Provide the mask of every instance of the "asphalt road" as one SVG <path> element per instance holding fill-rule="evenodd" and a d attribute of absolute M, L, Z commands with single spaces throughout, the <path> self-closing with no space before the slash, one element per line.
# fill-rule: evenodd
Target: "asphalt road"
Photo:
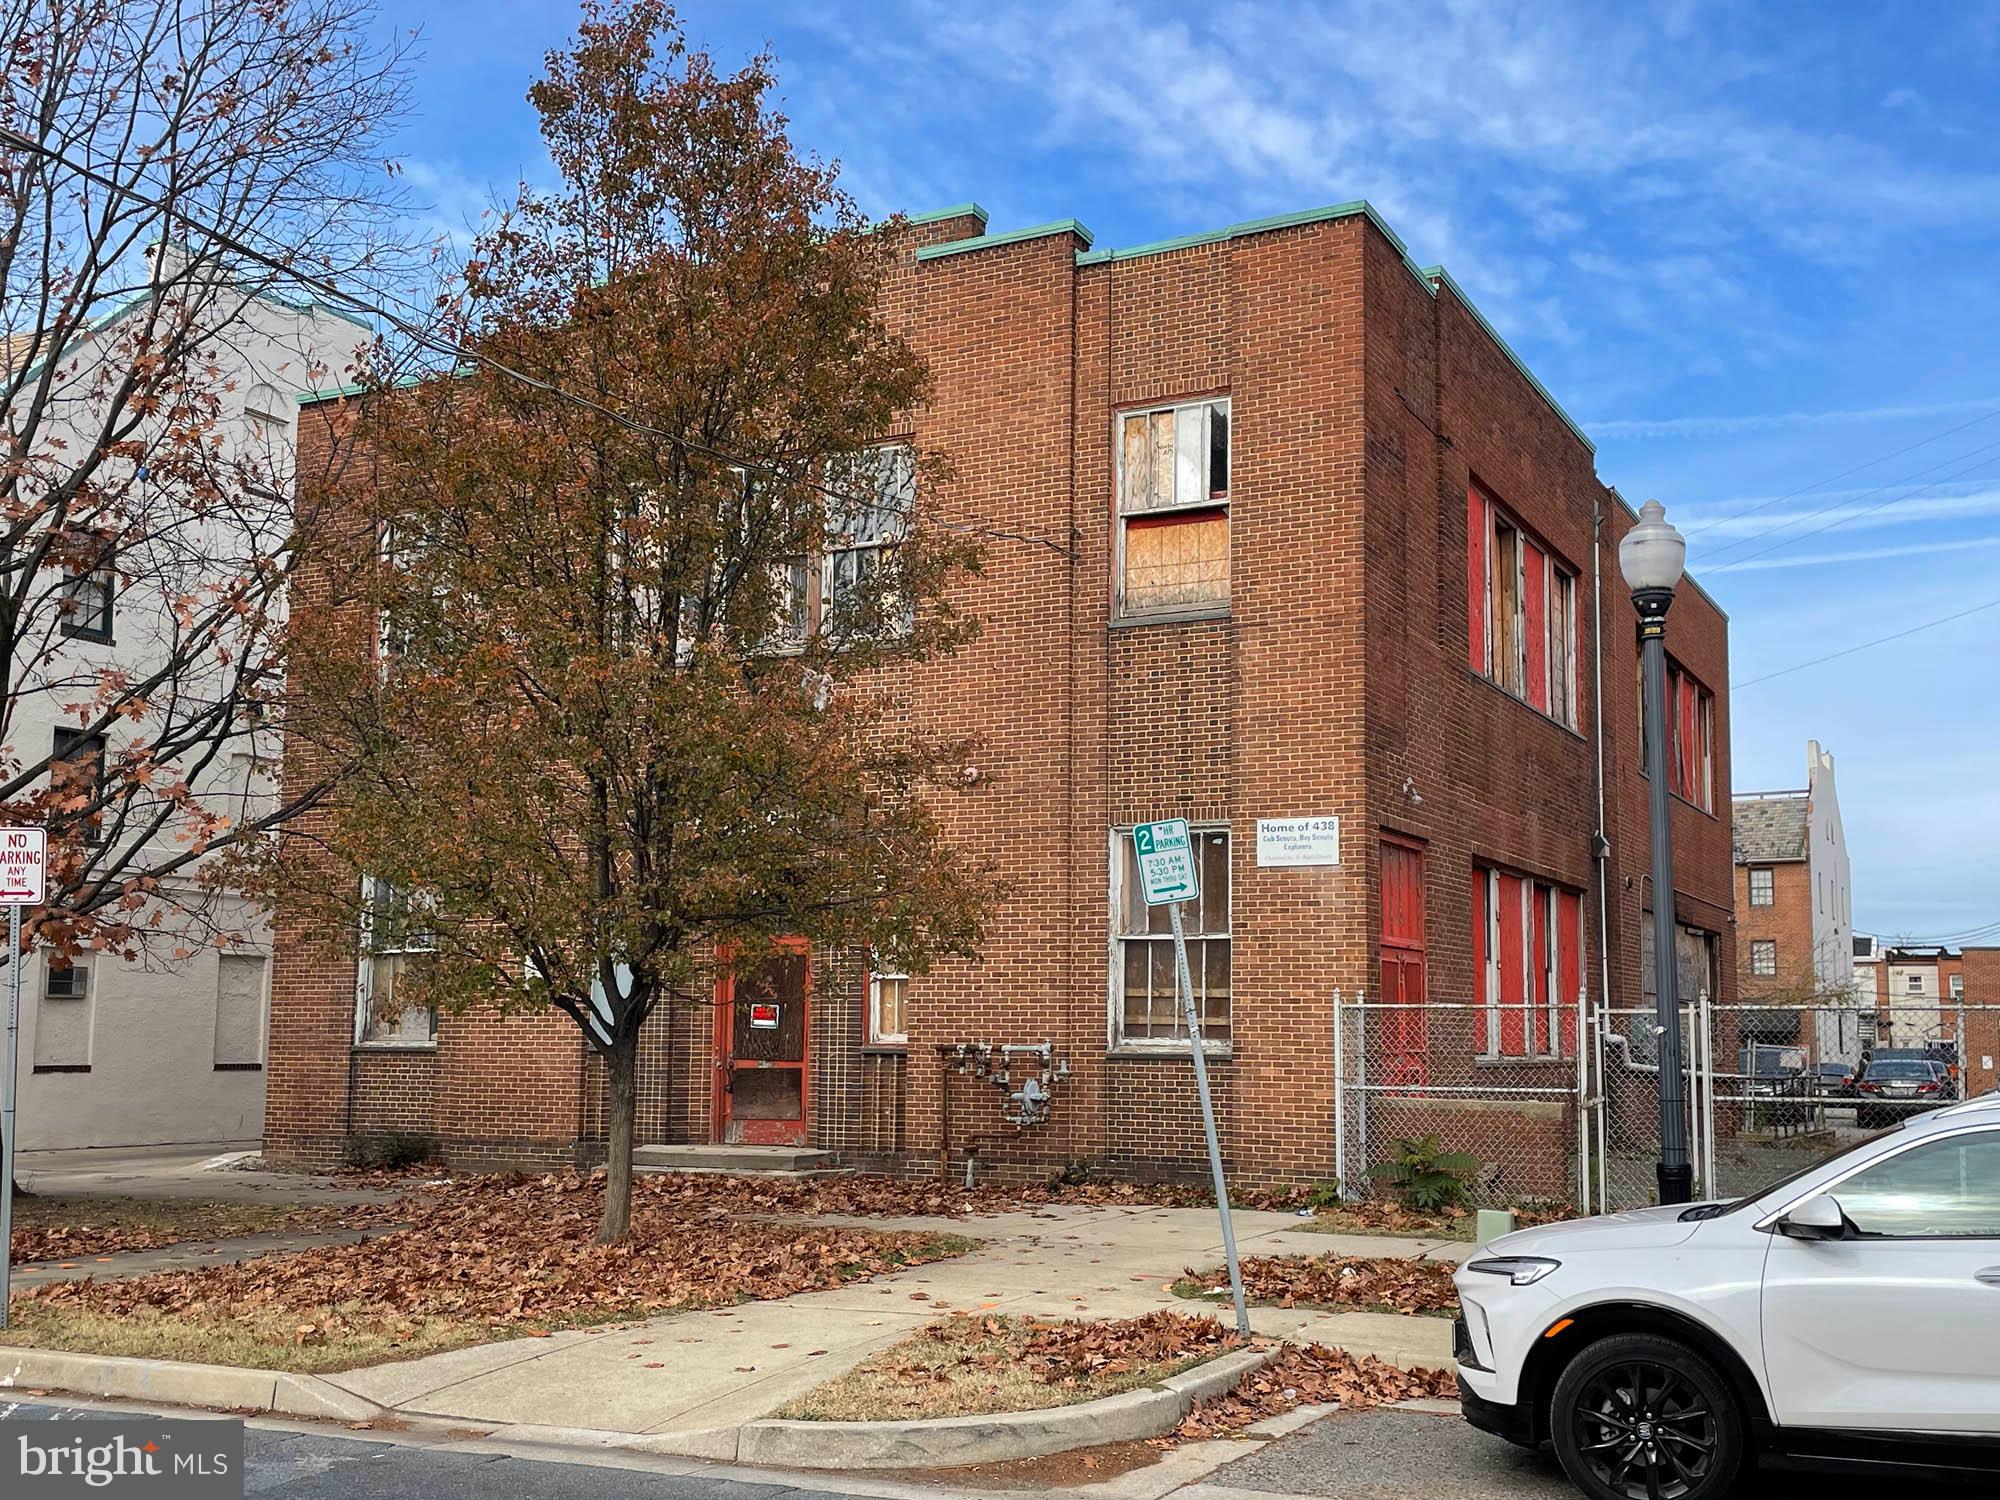
<path fill-rule="evenodd" d="M 1458 1416 L 1388 1409 L 1332 1415 L 1223 1468 L 1189 1491 L 1190 1500 L 1238 1500 L 1244 1491 L 1348 1500 L 1579 1500 L 1580 1492 L 1570 1485 L 1551 1453 L 1530 1453 L 1472 1428 Z M 1931 1487 L 1906 1481 L 1759 1471 L 1748 1476 L 1736 1491 L 1743 1500 L 1884 1500 L 1884 1495 L 1933 1494 L 1944 1500 L 1992 1494 L 1989 1486 Z"/>
<path fill-rule="evenodd" d="M 736 1481 L 704 1474 L 679 1475 L 620 1468 L 589 1466 L 251 1427 L 246 1431 L 245 1494 L 269 1500 L 531 1500 L 795 1500 L 854 1500 L 853 1496 L 804 1487 Z M 0 1420 L 87 1420 L 119 1414 L 104 1410 L 25 1403 L 0 1409 Z"/>

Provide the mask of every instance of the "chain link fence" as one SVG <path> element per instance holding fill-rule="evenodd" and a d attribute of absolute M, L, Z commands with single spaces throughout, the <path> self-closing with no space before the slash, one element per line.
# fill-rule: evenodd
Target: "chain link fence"
<path fill-rule="evenodd" d="M 1657 1201 L 1660 1027 L 1652 1006 L 1590 1005 L 1499 1006 L 1459 1003 L 1387 1003 L 1335 994 L 1335 1160 L 1342 1196 L 1349 1202 L 1396 1196 L 1398 1174 L 1435 1152 L 1463 1153 L 1478 1165 L 1463 1175 L 1472 1201 L 1489 1206 L 1595 1214 Z M 1714 1004 L 1704 995 L 1680 1008 L 1689 1144 L 1698 1197 L 1737 1197 L 1765 1187 L 1854 1138 L 1965 1095 L 1968 1076 L 1964 1007 L 1947 1002 L 1895 1006 Z"/>
<path fill-rule="evenodd" d="M 1430 1151 L 1462 1153 L 1478 1160 L 1467 1184 L 1479 1204 L 1556 1211 L 1581 1208 L 1592 1146 L 1586 1126 L 1579 1006 L 1518 1008 L 1504 1018 L 1485 1005 L 1441 1003 L 1384 1003 L 1335 995 L 1336 1169 L 1344 1200 L 1394 1196 L 1395 1164 L 1411 1164 Z"/>

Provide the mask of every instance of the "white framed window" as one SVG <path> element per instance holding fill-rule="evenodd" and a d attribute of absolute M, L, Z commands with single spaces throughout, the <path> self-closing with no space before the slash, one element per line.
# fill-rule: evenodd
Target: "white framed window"
<path fill-rule="evenodd" d="M 1769 907 L 1774 905 L 1774 870 L 1769 867 L 1752 867 L 1748 873 L 1749 903 L 1756 907 Z"/>
<path fill-rule="evenodd" d="M 1777 946 L 1774 939 L 1754 939 L 1751 943 L 1751 974 L 1758 977 L 1771 977 L 1777 974 Z"/>
<path fill-rule="evenodd" d="M 1186 1047 L 1188 1033 L 1179 996 L 1169 908 L 1144 903 L 1130 827 L 1112 830 L 1110 856 L 1113 927 L 1111 963 L 1111 1039 L 1117 1047 Z M 1191 828 L 1200 874 L 1201 896 L 1183 906 L 1183 921 L 1192 985 L 1205 1043 L 1228 1046 L 1231 1036 L 1231 937 L 1230 834 L 1226 826 Z"/>
<path fill-rule="evenodd" d="M 1906 975 L 1906 989 L 1909 994 L 1922 994 L 1924 990 L 1924 982 L 1921 973 L 1912 972 Z"/>
<path fill-rule="evenodd" d="M 1950 998 L 1955 1001 L 1962 1000 L 1964 995 L 1964 978 L 1962 974 L 1952 974 L 1948 981 Z"/>
<path fill-rule="evenodd" d="M 874 1045 L 905 1045 L 908 1040 L 906 1009 L 908 975 L 885 971 L 871 971 L 868 978 L 867 999 L 867 1042 Z"/>
<path fill-rule="evenodd" d="M 398 890 L 387 882 L 367 876 L 362 882 L 361 941 L 356 983 L 355 1043 L 364 1046 L 433 1046 L 436 1039 L 436 1012 L 434 1006 L 406 998 L 412 980 L 436 950 L 435 935 L 425 919 L 427 904 L 420 897 Z"/>
<path fill-rule="evenodd" d="M 109 565 L 90 568 L 67 570 L 62 588 L 60 628 L 64 636 L 99 643 L 113 642 L 114 611 L 117 583 L 115 571 Z"/>
<path fill-rule="evenodd" d="M 833 635 L 852 634 L 862 627 L 850 617 L 859 596 L 876 587 L 913 521 L 916 498 L 915 453 L 907 443 L 889 443 L 871 447 L 829 467 L 826 536 L 821 575 L 822 629 Z M 884 591 L 874 601 L 879 617 L 870 630 L 892 639 L 910 630 L 909 604 Z M 794 593 L 794 613 L 803 635 L 806 611 L 802 584 Z"/>
<path fill-rule="evenodd" d="M 1230 579 L 1231 402 L 1218 399 L 1123 412 L 1115 418 L 1114 443 L 1117 465 L 1117 586 L 1119 614 L 1129 616 L 1212 610 L 1228 606 Z"/>
<path fill-rule="evenodd" d="M 47 963 L 44 994 L 49 1000 L 69 1000 L 86 1001 L 91 998 L 92 965 L 87 960 L 77 959 L 65 967 L 58 967 L 52 959 Z"/>

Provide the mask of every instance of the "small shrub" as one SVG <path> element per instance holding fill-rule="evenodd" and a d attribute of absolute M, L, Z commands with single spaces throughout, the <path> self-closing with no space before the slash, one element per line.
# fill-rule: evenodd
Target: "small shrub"
<path fill-rule="evenodd" d="M 1410 1209 L 1430 1213 L 1471 1206 L 1476 1196 L 1475 1180 L 1483 1165 L 1479 1158 L 1468 1153 L 1444 1150 L 1436 1134 L 1416 1138 L 1402 1138 L 1391 1142 L 1391 1159 L 1368 1168 L 1369 1178 L 1386 1183 Z"/>
<path fill-rule="evenodd" d="M 432 1138 L 420 1132 L 397 1130 L 378 1135 L 351 1138 L 348 1144 L 348 1157 L 351 1165 L 359 1168 L 396 1170 L 437 1160 L 437 1144 Z"/>
<path fill-rule="evenodd" d="M 1338 1182 L 1322 1181 L 1308 1185 L 1304 1194 L 1302 1206 L 1316 1210 L 1338 1209 L 1343 1205 L 1343 1196 Z"/>

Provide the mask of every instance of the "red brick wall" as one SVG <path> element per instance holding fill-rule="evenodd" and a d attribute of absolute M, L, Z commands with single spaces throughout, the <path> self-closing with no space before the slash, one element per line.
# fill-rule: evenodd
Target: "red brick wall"
<path fill-rule="evenodd" d="M 1808 862 L 1798 860 L 1757 867 L 1773 871 L 1773 903 L 1769 906 L 1753 906 L 1749 899 L 1749 865 L 1737 865 L 1734 874 L 1736 899 L 1738 984 L 1743 1003 L 1752 1004 L 1765 1000 L 1797 1004 L 1806 1002 L 1818 990 L 1814 956 L 1812 879 Z M 1760 977 L 1752 973 L 1752 941 L 1766 939 L 1776 942 L 1777 975 Z"/>
<path fill-rule="evenodd" d="M 1608 942 L 1619 1003 L 1638 996 L 1636 917 L 1647 859 L 1629 602 L 1615 571 L 1615 539 L 1630 522 L 1595 478 L 1590 453 L 1447 286 L 1432 291 L 1371 222 L 1356 216 L 1079 268 L 1069 232 L 904 264 L 887 307 L 932 365 L 936 391 L 911 430 L 956 463 L 946 513 L 1002 533 L 958 601 L 984 628 L 959 656 L 889 676 L 930 729 L 978 737 L 978 791 L 943 805 L 950 835 L 996 860 L 1012 889 L 990 916 L 986 952 L 911 981 L 908 1051 L 864 1047 L 861 964 L 820 954 L 813 1021 L 814 1142 L 865 1163 L 936 1171 L 947 1087 L 936 1048 L 964 1041 L 1054 1042 L 1071 1063 L 1049 1124 L 1023 1137 L 1000 1124 L 1001 1091 L 961 1079 L 949 1084 L 953 1147 L 975 1137 L 986 1169 L 1028 1174 L 1080 1159 L 1133 1175 L 1200 1173 L 1201 1132 L 1186 1058 L 1107 1051 L 1109 829 L 1162 815 L 1228 823 L 1233 833 L 1233 1046 L 1213 1067 L 1226 1155 L 1237 1178 L 1270 1182 L 1331 1174 L 1332 992 L 1376 991 L 1380 834 L 1424 840 L 1430 997 L 1462 1001 L 1472 990 L 1468 869 L 1495 862 L 1593 893 L 1592 533 L 1602 515 L 1611 916 L 1607 932 L 1586 896 L 1584 980 L 1598 994 L 1597 952 Z M 1114 620 L 1115 413 L 1135 405 L 1207 395 L 1232 399 L 1231 600 L 1225 617 L 1134 624 Z M 1476 478 L 1579 572 L 1581 733 L 1555 723 L 1466 670 L 1465 491 Z M 438 1133 L 467 1158 L 562 1157 L 601 1133 L 601 1107 L 579 1049 L 553 1023 L 445 1021 L 428 1105 Z M 342 1134 L 353 970 L 287 933 L 273 989 L 273 1136 L 302 1156 Z M 1673 653 L 1716 692 L 1716 815 L 1676 808 L 1683 919 L 1716 930 L 1731 975 L 1725 623 L 1694 589 L 1684 588 L 1670 625 Z M 694 1005 L 652 1026 L 641 1073 L 642 1135 L 703 1140 L 709 1128 L 710 1012 Z M 1343 864 L 1329 869 L 1258 869 L 1257 817 L 1339 815 Z M 912 245 L 977 236 L 970 216 L 914 228 Z"/>

